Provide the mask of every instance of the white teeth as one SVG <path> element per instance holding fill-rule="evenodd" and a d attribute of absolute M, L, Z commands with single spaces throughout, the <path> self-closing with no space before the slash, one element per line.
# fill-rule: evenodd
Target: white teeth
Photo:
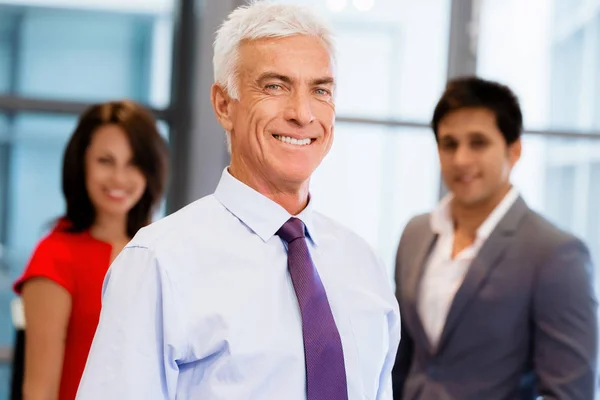
<path fill-rule="evenodd" d="M 114 197 L 124 197 L 126 194 L 127 193 L 123 190 L 109 190 L 108 193 L 109 196 Z"/>
<path fill-rule="evenodd" d="M 297 139 L 285 136 L 279 135 L 274 135 L 274 137 L 283 142 L 289 144 L 302 146 L 307 145 L 311 143 L 311 139 L 309 138 L 301 139 Z"/>

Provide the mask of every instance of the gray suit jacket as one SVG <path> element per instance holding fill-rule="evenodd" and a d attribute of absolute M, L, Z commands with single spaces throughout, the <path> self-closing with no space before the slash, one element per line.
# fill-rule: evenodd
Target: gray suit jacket
<path fill-rule="evenodd" d="M 396 284 L 402 319 L 402 337 L 393 373 L 394 400 L 531 400 L 541 395 L 546 400 L 593 400 L 595 391 L 597 344 L 597 304 L 593 287 L 592 266 L 587 248 L 580 240 L 556 227 L 528 208 L 520 197 L 496 227 L 474 260 L 451 305 L 437 349 L 432 349 L 417 311 L 417 299 L 423 270 L 437 238 L 430 228 L 429 215 L 421 215 L 410 221 L 403 233 L 397 255 Z"/>

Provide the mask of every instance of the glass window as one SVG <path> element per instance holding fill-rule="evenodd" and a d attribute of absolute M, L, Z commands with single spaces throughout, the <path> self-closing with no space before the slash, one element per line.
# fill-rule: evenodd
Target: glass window
<path fill-rule="evenodd" d="M 5 143 L 7 142 L 9 137 L 8 134 L 8 121 L 6 115 L 2 114 L 0 114 L 0 143 Z"/>
<path fill-rule="evenodd" d="M 6 270 L 8 266 L 5 257 L 4 247 L 5 227 L 7 212 L 7 199 L 8 193 L 7 189 L 8 159 L 10 145 L 8 131 L 8 120 L 5 115 L 0 114 L 0 271 Z"/>
<path fill-rule="evenodd" d="M 556 15 L 560 15 L 571 14 L 579 8 L 585 1 L 583 0 L 555 0 L 556 11 Z"/>
<path fill-rule="evenodd" d="M 587 218 L 588 224 L 587 222 L 586 236 L 592 248 L 592 253 L 593 257 L 596 262 L 596 265 L 600 265 L 600 206 L 600 185 L 598 184 L 600 181 L 600 158 L 591 161 L 589 167 L 589 204 Z M 598 286 L 600 289 L 600 277 L 598 271 L 596 274 L 596 278 L 598 282 Z"/>
<path fill-rule="evenodd" d="M 0 397 L 8 400 L 10 395 L 9 390 L 9 384 L 11 377 L 11 368 L 9 364 L 0 364 Z"/>
<path fill-rule="evenodd" d="M 592 216 L 597 214 L 597 198 L 600 194 L 593 179 L 597 177 L 600 158 L 600 140 L 557 138 L 539 135 L 525 135 L 523 139 L 523 154 L 513 173 L 513 181 L 532 208 L 541 213 L 560 227 L 575 234 L 584 239 L 594 254 L 600 255 L 600 241 L 594 238 L 598 223 Z"/>
<path fill-rule="evenodd" d="M 596 73 L 595 86 L 593 90 L 595 97 L 594 96 L 595 111 L 593 112 L 594 120 L 593 124 L 596 128 L 600 127 L 600 13 L 596 19 L 595 24 L 596 28 L 596 42 L 597 40 L 595 59 Z"/>
<path fill-rule="evenodd" d="M 430 210 L 438 202 L 440 175 L 436 143 L 431 129 L 417 128 L 392 128 L 380 126 L 337 123 L 336 128 L 336 137 L 331 151 L 313 176 L 311 188 L 316 209 L 351 228 L 371 244 L 387 265 L 392 279 L 397 247 L 402 230 L 411 217 Z"/>
<path fill-rule="evenodd" d="M 72 116 L 62 116 L 38 114 L 20 114 L 15 117 L 12 128 L 12 141 L 9 160 L 8 195 L 8 211 L 6 246 L 8 260 L 12 273 L 11 280 L 19 275 L 35 244 L 53 221 L 64 212 L 64 203 L 61 190 L 61 176 L 62 158 L 65 146 L 76 125 L 76 118 Z"/>
<path fill-rule="evenodd" d="M 11 74 L 14 78 L 11 83 L 14 94 L 27 97 L 89 101 L 100 101 L 117 98 L 129 98 L 158 107 L 166 107 L 169 102 L 169 92 L 172 26 L 170 15 L 162 15 L 62 8 L 46 8 L 0 5 L 0 13 L 8 22 L 7 26 L 0 24 L 2 30 L 10 30 L 13 35 L 2 35 L 6 39 L 0 40 L 0 55 L 13 51 L 14 57 L 0 57 L 4 61 L 0 62 L 0 77 Z M 6 87 L 0 78 L 0 89 L 7 91 Z"/>
<path fill-rule="evenodd" d="M 164 139 L 169 143 L 170 135 L 170 128 L 167 122 L 163 120 L 158 120 L 157 124 L 159 132 Z M 162 201 L 155 214 L 154 219 L 159 219 L 167 215 L 167 193 L 165 193 Z M 170 161 L 173 155 L 171 150 L 169 152 L 169 168 L 172 164 Z M 167 179 L 169 180 L 172 172 L 169 170 Z M 167 182 L 167 186 L 166 190 L 170 189 L 169 188 L 169 182 Z"/>
<path fill-rule="evenodd" d="M 512 0 L 500 1 L 486 0 L 482 2 L 479 29 L 477 73 L 484 77 L 504 82 L 516 91 L 522 102 L 526 125 L 530 129 L 544 129 L 549 128 L 574 131 L 600 131 L 600 119 L 597 112 L 600 108 L 600 33 L 600 0 L 565 2 L 561 0 L 532 0 L 528 1 Z M 506 29 L 506 24 L 510 21 L 511 29 Z"/>
<path fill-rule="evenodd" d="M 10 91 L 11 83 L 11 59 L 15 20 L 14 16 L 7 12 L 3 12 L 0 5 L 0 93 L 5 93 Z"/>
<path fill-rule="evenodd" d="M 3 3 L 14 5 L 44 7 L 63 8 L 89 10 L 106 11 L 142 13 L 161 14 L 170 14 L 173 10 L 174 0 L 128 0 L 126 3 L 121 0 L 88 0 L 84 1 L 74 0 L 2 0 Z"/>
<path fill-rule="evenodd" d="M 412 121 L 429 122 L 433 108 L 445 84 L 449 25 L 449 0 L 423 0 L 419 1 L 397 0 L 362 1 L 280 0 L 280 2 L 309 4 L 328 16 L 336 33 L 339 60 L 337 115 L 374 118 L 394 118 Z"/>

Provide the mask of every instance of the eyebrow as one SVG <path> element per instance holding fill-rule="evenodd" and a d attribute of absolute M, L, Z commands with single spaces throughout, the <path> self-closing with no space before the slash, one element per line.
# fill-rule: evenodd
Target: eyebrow
<path fill-rule="evenodd" d="M 263 73 L 258 77 L 257 82 L 261 83 L 267 80 L 273 79 L 281 81 L 288 84 L 292 84 L 294 80 L 288 76 L 273 72 L 268 71 Z M 324 85 L 334 85 L 334 78 L 329 76 L 325 76 L 327 77 L 322 77 L 311 80 L 311 86 Z"/>
<path fill-rule="evenodd" d="M 323 78 L 318 78 L 313 80 L 312 83 L 314 85 L 333 85 L 334 83 L 334 78 L 332 77 L 321 77 Z"/>
<path fill-rule="evenodd" d="M 483 132 L 479 131 L 469 131 L 466 135 L 467 138 L 482 137 L 487 137 Z M 457 138 L 456 137 L 454 133 L 450 133 L 439 137 L 440 140 L 447 139 L 451 139 L 455 140 Z"/>
<path fill-rule="evenodd" d="M 290 84 L 292 83 L 292 79 L 290 77 L 280 74 L 273 72 L 265 72 L 261 74 L 257 80 L 259 83 L 272 79 L 281 81 Z"/>

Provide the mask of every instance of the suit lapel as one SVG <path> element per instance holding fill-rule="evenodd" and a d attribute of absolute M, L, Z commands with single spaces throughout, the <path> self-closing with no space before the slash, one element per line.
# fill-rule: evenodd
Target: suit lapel
<path fill-rule="evenodd" d="M 437 239 L 437 236 L 430 228 L 427 223 L 426 232 L 415 253 L 414 257 L 411 261 L 410 265 L 414 265 L 414 268 L 408 268 L 409 274 L 406 290 L 408 295 L 407 297 L 411 303 L 409 309 L 411 313 L 411 318 L 416 331 L 414 340 L 421 341 L 421 346 L 427 349 L 431 352 L 432 346 L 424 329 L 422 323 L 418 310 L 418 302 L 422 277 L 429 257 Z"/>
<path fill-rule="evenodd" d="M 457 325 L 464 310 L 467 305 L 475 296 L 483 285 L 490 274 L 501 262 L 508 246 L 511 242 L 518 227 L 520 220 L 524 216 L 528 209 L 523 199 L 519 197 L 512 206 L 485 242 L 471 264 L 463 282 L 456 294 L 450 307 L 442 333 L 438 344 L 437 351 L 440 351 Z"/>

